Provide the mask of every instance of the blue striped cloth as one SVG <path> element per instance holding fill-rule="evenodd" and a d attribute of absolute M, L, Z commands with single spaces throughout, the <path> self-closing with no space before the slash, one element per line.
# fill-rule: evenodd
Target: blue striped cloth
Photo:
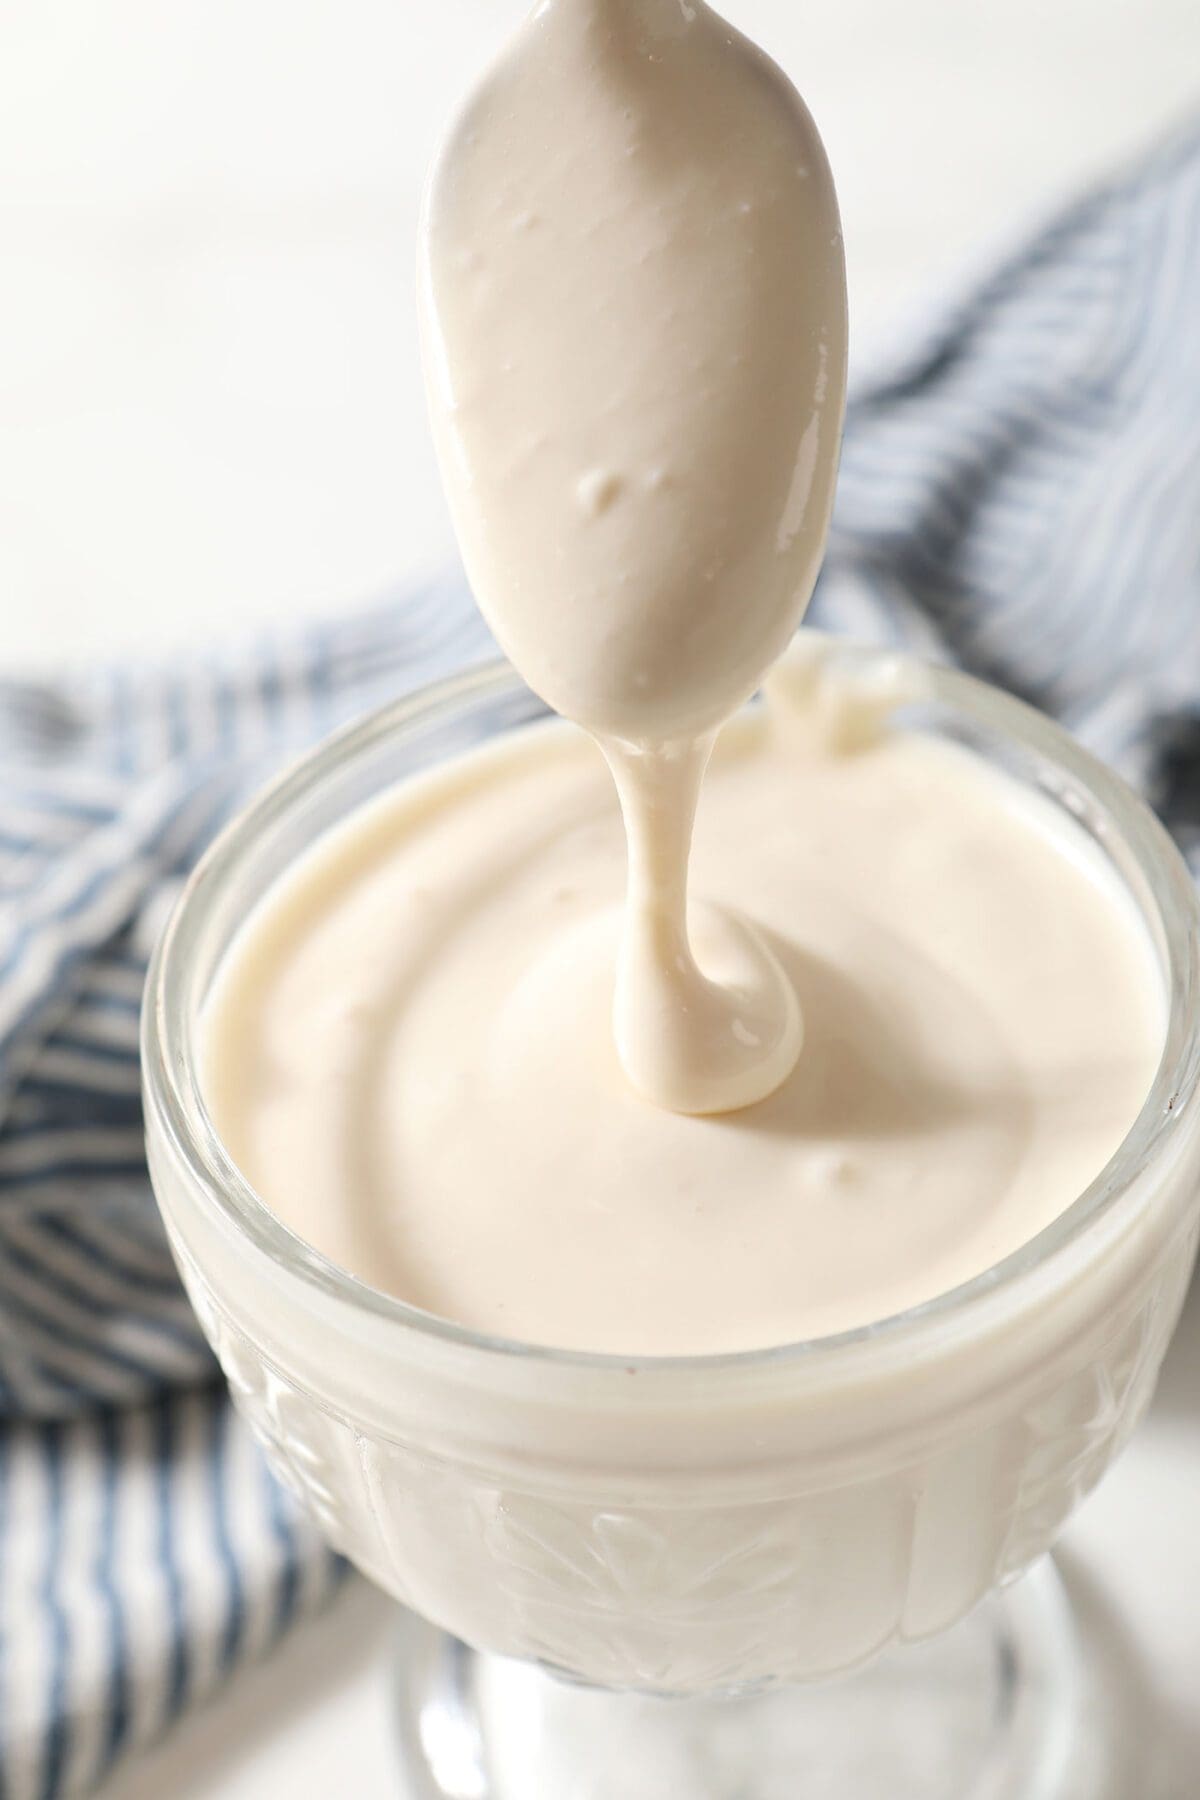
<path fill-rule="evenodd" d="M 5 1800 L 47 1800 L 91 1790 L 126 1750 L 149 1741 L 329 1595 L 342 1569 L 276 1484 L 228 1402 L 176 1278 L 148 1185 L 142 1145 L 136 1029 L 147 956 L 187 870 L 223 819 L 279 762 L 355 713 L 483 653 L 490 640 L 456 582 L 326 629 L 262 638 L 250 653 L 167 668 L 127 668 L 56 683 L 0 683 L 0 1499 L 0 1795 Z"/>
<path fill-rule="evenodd" d="M 489 640 L 457 582 L 322 629 L 264 638 L 247 654 L 42 683 L 0 683 L 0 1611 L 0 1797 L 47 1800 L 91 1790 L 124 1752 L 151 1739 L 329 1595 L 340 1570 L 272 1481 L 226 1401 L 174 1277 L 147 1184 L 141 1149 L 135 1022 L 148 949 L 189 865 L 224 817 L 272 766 L 349 715 L 485 652 Z M 835 528 L 814 615 L 823 625 L 961 662 L 1055 712 L 1153 798 L 1200 867 L 1200 129 L 1191 129 L 1071 209 L 930 322 L 852 401 Z"/>

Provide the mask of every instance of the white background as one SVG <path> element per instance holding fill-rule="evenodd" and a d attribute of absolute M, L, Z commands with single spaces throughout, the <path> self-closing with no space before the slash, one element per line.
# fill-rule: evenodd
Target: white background
<path fill-rule="evenodd" d="M 453 553 L 424 425 L 414 333 L 413 246 L 421 174 L 438 125 L 470 71 L 523 9 L 515 0 L 0 0 L 0 665 L 14 667 L 187 642 L 277 618 L 356 604 Z M 842 196 L 858 352 L 885 349 L 892 321 L 941 279 L 1200 102 L 1200 0 L 725 0 L 733 20 L 769 47 L 796 78 L 824 131 Z M 1114 1671 L 1114 1715 L 1130 1745 L 1159 1743 L 1157 1773 L 1139 1773 L 1115 1800 L 1195 1800 L 1200 1786 L 1200 1320 L 1194 1305 L 1155 1415 L 1128 1457 L 1068 1534 L 1066 1568 Z M 352 1792 L 360 1800 L 392 1794 L 385 1603 L 359 1586 L 261 1670 L 110 1785 L 111 1800 L 268 1800 Z"/>

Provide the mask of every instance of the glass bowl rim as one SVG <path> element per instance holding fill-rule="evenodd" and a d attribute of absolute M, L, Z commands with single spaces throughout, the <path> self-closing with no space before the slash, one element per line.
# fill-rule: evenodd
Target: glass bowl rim
<path fill-rule="evenodd" d="M 432 1314 L 370 1285 L 327 1258 L 278 1219 L 229 1157 L 204 1103 L 191 1050 L 195 1022 L 186 1003 L 189 956 L 209 910 L 266 834 L 322 785 L 399 733 L 413 734 L 482 701 L 501 699 L 523 683 L 504 657 L 489 659 L 432 682 L 332 732 L 262 787 L 220 832 L 189 877 L 151 957 L 141 1018 L 141 1056 L 147 1121 L 163 1129 L 200 1193 L 257 1251 L 315 1291 L 388 1325 L 487 1357 L 518 1358 L 549 1366 L 619 1372 L 751 1370 L 834 1356 L 963 1314 L 1067 1250 L 1115 1206 L 1188 1114 L 1200 1073 L 1200 898 L 1177 847 L 1150 808 L 1117 775 L 1038 709 L 963 671 L 891 649 L 838 641 L 837 654 L 856 663 L 907 663 L 919 670 L 924 695 L 1048 760 L 1085 790 L 1117 829 L 1144 882 L 1161 927 L 1168 987 L 1167 1023 L 1160 1060 L 1143 1106 L 1106 1166 L 1054 1221 L 1008 1256 L 957 1286 L 880 1320 L 824 1336 L 751 1349 L 696 1354 L 632 1355 L 543 1345 L 478 1330 Z"/>

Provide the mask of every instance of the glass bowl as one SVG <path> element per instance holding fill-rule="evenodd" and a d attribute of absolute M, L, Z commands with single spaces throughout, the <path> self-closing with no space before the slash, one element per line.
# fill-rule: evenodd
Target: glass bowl
<path fill-rule="evenodd" d="M 1069 1629 L 1049 1575 L 988 1606 L 934 1649 L 899 1656 L 805 1698 L 770 1691 L 864 1667 L 886 1648 L 943 1634 L 1041 1557 L 1144 1414 L 1190 1277 L 1200 1210 L 1196 893 L 1178 854 L 1153 816 L 1119 781 L 1037 712 L 957 672 L 929 668 L 913 728 L 948 734 L 1046 796 L 1096 842 L 1128 891 L 1154 945 L 1169 1006 L 1163 1057 L 1147 1102 L 1109 1165 L 1040 1236 L 982 1275 L 916 1309 L 839 1336 L 742 1354 L 635 1359 L 541 1349 L 459 1328 L 373 1290 L 334 1266 L 278 1222 L 235 1168 L 209 1119 L 197 1081 L 196 1027 L 216 970 L 248 911 L 316 836 L 394 783 L 546 709 L 499 663 L 438 684 L 339 733 L 285 774 L 226 830 L 193 875 L 152 963 L 142 1030 L 148 1150 L 153 1183 L 182 1277 L 236 1399 L 280 1475 L 349 1559 L 447 1639 L 410 1622 L 402 1711 L 411 1781 L 426 1795 L 495 1796 L 792 1795 L 801 1758 L 811 1796 L 1053 1795 L 1068 1761 Z M 884 664 L 877 651 L 839 651 L 866 676 Z M 604 1691 L 574 1692 L 551 1674 Z"/>

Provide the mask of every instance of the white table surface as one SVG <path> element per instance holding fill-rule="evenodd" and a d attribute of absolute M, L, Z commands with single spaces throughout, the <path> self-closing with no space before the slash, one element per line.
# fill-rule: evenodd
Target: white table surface
<path fill-rule="evenodd" d="M 413 241 L 421 173 L 436 130 L 467 73 L 523 9 L 518 0 L 26 0 L 0 3 L 0 664 L 26 666 L 177 643 L 359 601 L 453 554 L 424 421 L 413 324 Z M 857 346 L 886 344 L 889 323 L 925 289 L 1200 102 L 1200 6 L 1188 0 L 725 0 L 728 12 L 793 71 L 825 133 L 842 195 Z M 1113 1672 L 1115 1714 L 1130 1745 L 1159 1743 L 1159 1764 L 1113 1800 L 1194 1800 L 1200 1786 L 1200 1301 L 1194 1299 L 1154 1413 L 1134 1447 L 1067 1534 L 1065 1566 Z M 108 1800 L 302 1800 L 349 1791 L 362 1800 L 396 1793 L 390 1741 L 387 1604 L 359 1585 L 260 1669 L 109 1784 Z"/>

